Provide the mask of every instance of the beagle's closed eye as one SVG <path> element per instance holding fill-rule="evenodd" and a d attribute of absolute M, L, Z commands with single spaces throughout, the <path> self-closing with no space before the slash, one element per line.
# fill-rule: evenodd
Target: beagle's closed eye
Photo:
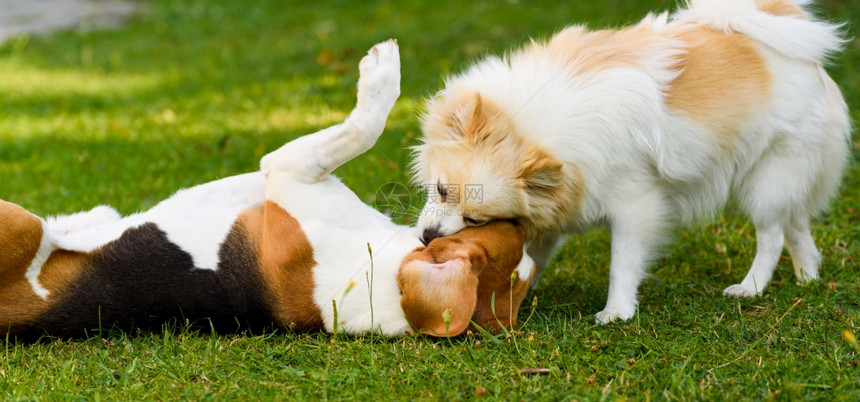
<path fill-rule="evenodd" d="M 469 216 L 464 216 L 464 221 L 467 225 L 472 227 L 481 226 L 486 224 L 489 222 L 486 220 L 481 220 L 473 218 Z"/>

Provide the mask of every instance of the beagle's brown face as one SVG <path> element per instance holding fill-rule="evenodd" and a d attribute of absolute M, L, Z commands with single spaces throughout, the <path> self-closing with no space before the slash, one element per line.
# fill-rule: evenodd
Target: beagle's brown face
<path fill-rule="evenodd" d="M 523 227 L 509 221 L 495 221 L 483 226 L 467 228 L 451 236 L 436 238 L 425 248 L 416 249 L 405 258 L 396 277 L 402 292 L 401 305 L 406 317 L 415 330 L 435 336 L 455 336 L 473 327 L 473 323 L 485 328 L 497 329 L 501 326 L 510 327 L 516 324 L 517 310 L 524 297 L 534 271 L 534 263 L 523 252 L 525 236 Z"/>

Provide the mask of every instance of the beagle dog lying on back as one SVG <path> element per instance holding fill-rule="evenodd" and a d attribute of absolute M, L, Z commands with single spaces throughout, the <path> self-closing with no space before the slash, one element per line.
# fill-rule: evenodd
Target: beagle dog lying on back
<path fill-rule="evenodd" d="M 398 335 L 413 331 L 442 336 L 458 335 L 476 324 L 483 327 L 513 326 L 535 267 L 524 251 L 524 230 L 514 222 L 500 221 L 435 240 L 424 247 L 415 228 L 400 226 L 364 203 L 330 172 L 373 146 L 385 127 L 386 119 L 399 94 L 400 69 L 397 43 L 391 40 L 374 46 L 361 61 L 357 105 L 345 122 L 294 140 L 261 159 L 261 171 L 219 180 L 180 191 L 148 211 L 124 217 L 106 206 L 73 215 L 42 219 L 15 205 L 0 200 L 0 333 L 23 337 L 42 335 L 82 336 L 103 328 L 152 328 L 172 319 L 187 320 L 222 330 L 276 327 L 300 331 L 317 330 Z"/>

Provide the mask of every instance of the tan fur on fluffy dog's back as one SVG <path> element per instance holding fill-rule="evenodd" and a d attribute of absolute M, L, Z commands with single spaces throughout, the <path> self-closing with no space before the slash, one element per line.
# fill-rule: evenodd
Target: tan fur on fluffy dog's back
<path fill-rule="evenodd" d="M 668 85 L 665 102 L 668 107 L 709 128 L 719 146 L 729 150 L 742 128 L 756 112 L 765 107 L 770 95 L 771 76 L 764 60 L 752 40 L 742 35 L 728 34 L 709 28 L 696 27 L 691 29 L 683 29 L 675 36 L 687 44 L 688 52 L 676 66 L 682 73 Z"/>
<path fill-rule="evenodd" d="M 807 18 L 807 13 L 799 6 L 793 2 L 788 0 L 755 0 L 758 9 L 773 15 Z"/>

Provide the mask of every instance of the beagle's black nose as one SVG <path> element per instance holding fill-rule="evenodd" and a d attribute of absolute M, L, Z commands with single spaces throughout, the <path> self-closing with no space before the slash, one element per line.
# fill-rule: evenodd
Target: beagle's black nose
<path fill-rule="evenodd" d="M 443 235 L 442 234 L 437 228 L 428 228 L 423 231 L 422 240 L 425 246 L 434 239 Z"/>

